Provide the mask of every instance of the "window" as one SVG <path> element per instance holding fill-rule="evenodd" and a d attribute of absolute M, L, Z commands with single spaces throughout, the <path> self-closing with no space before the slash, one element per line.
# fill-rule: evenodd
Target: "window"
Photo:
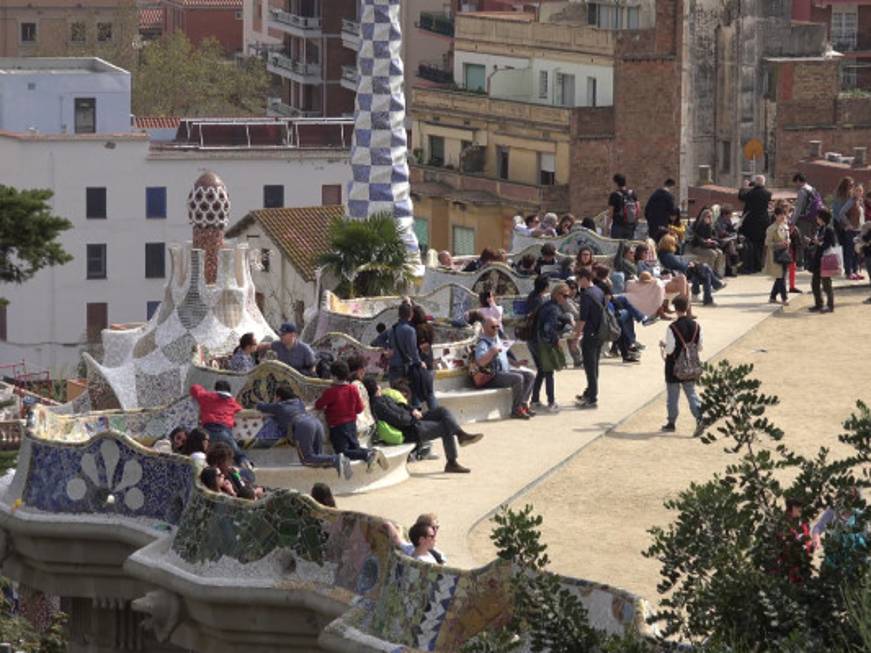
<path fill-rule="evenodd" d="M 166 209 L 167 205 L 167 194 L 166 187 L 146 187 L 146 219 L 161 219 L 167 217 Z"/>
<path fill-rule="evenodd" d="M 108 42 L 112 40 L 113 36 L 112 27 L 112 23 L 101 23 L 97 22 L 97 42 Z"/>
<path fill-rule="evenodd" d="M 333 185 L 322 185 L 322 205 L 326 206 L 342 204 L 342 188 L 341 184 L 335 184 Z"/>
<path fill-rule="evenodd" d="M 150 279 L 160 279 L 165 277 L 165 244 L 161 242 L 157 243 L 145 243 L 145 278 Z"/>
<path fill-rule="evenodd" d="M 486 87 L 486 66 L 479 64 L 464 64 L 464 84 L 466 89 L 472 91 L 484 91 Z"/>
<path fill-rule="evenodd" d="M 86 188 L 86 218 L 91 219 L 105 219 L 107 216 L 107 193 L 106 188 L 94 187 Z"/>
<path fill-rule="evenodd" d="M 70 27 L 70 41 L 73 43 L 85 43 L 86 39 L 86 25 L 82 22 L 73 22 Z"/>
<path fill-rule="evenodd" d="M 542 185 L 555 185 L 555 155 L 547 153 L 539 153 L 539 171 L 540 169 L 539 182 Z"/>
<path fill-rule="evenodd" d="M 475 240 L 475 233 L 474 229 L 460 226 L 453 226 L 452 230 L 453 250 L 453 255 L 473 255 L 476 253 Z"/>
<path fill-rule="evenodd" d="M 846 61 L 842 61 L 839 70 L 841 89 L 844 90 L 852 90 L 857 88 L 857 65 L 854 63 L 847 63 L 851 61 L 853 62 L 856 60 L 848 60 Z"/>
<path fill-rule="evenodd" d="M 74 101 L 74 111 L 75 133 L 95 133 L 96 129 L 96 98 L 76 98 Z"/>
<path fill-rule="evenodd" d="M 37 27 L 36 23 L 30 22 L 23 22 L 20 26 L 21 43 L 35 43 L 37 39 Z"/>
<path fill-rule="evenodd" d="M 539 71 L 539 82 L 538 93 L 540 99 L 548 99 L 548 71 Z"/>
<path fill-rule="evenodd" d="M 7 305 L 3 303 L 0 307 L 0 341 L 7 342 Z"/>
<path fill-rule="evenodd" d="M 731 141 L 722 141 L 721 144 L 720 170 L 725 173 L 731 173 L 731 162 L 732 146 Z"/>
<path fill-rule="evenodd" d="M 622 8 L 614 6 L 594 3 L 588 3 L 588 24 L 604 29 L 619 29 L 622 25 Z"/>
<path fill-rule="evenodd" d="M 639 29 L 640 25 L 640 7 L 626 7 L 626 29 Z"/>
<path fill-rule="evenodd" d="M 597 79 L 594 77 L 587 77 L 587 106 L 592 107 L 597 107 Z"/>
<path fill-rule="evenodd" d="M 267 248 L 260 248 L 260 255 L 261 271 L 269 273 L 271 266 L 271 251 Z"/>
<path fill-rule="evenodd" d="M 855 50 L 857 46 L 857 37 L 858 17 L 857 8 L 855 5 L 851 7 L 847 6 L 843 7 L 832 7 L 831 38 L 833 47 L 837 50 Z"/>
<path fill-rule="evenodd" d="M 160 301 L 146 301 L 146 320 L 150 320 L 158 310 L 161 303 Z"/>
<path fill-rule="evenodd" d="M 108 304 L 103 302 L 101 303 L 86 303 L 86 330 L 88 343 L 96 343 L 100 341 L 102 331 L 108 327 Z"/>
<path fill-rule="evenodd" d="M 284 208 L 284 185 L 264 185 L 263 190 L 263 204 L 264 208 Z"/>
<path fill-rule="evenodd" d="M 563 106 L 575 106 L 575 76 L 561 73 L 556 73 L 555 86 L 555 104 Z"/>
<path fill-rule="evenodd" d="M 509 148 L 501 146 L 497 146 L 496 150 L 497 158 L 497 176 L 501 179 L 509 180 Z"/>
<path fill-rule="evenodd" d="M 445 143 L 443 137 L 435 136 L 429 136 L 429 161 L 428 165 L 433 166 L 443 166 L 445 162 Z"/>
<path fill-rule="evenodd" d="M 107 244 L 86 244 L 86 279 L 107 279 Z"/>
<path fill-rule="evenodd" d="M 429 221 L 425 218 L 414 218 L 414 231 L 417 238 L 418 242 L 421 247 L 428 247 L 429 243 Z"/>

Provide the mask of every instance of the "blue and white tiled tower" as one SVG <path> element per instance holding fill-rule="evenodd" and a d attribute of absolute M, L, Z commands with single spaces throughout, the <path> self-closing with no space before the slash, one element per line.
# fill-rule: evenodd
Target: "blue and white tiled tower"
<path fill-rule="evenodd" d="M 388 212 L 393 214 L 411 260 L 419 262 L 419 248 L 415 232 L 407 156 L 407 134 L 405 128 L 405 100 L 403 88 L 404 69 L 401 54 L 400 0 L 360 0 L 362 4 L 361 19 L 361 42 L 357 63 L 359 77 L 355 108 L 355 127 L 351 153 L 352 177 L 348 191 L 348 215 L 354 219 L 364 219 L 376 213 Z"/>

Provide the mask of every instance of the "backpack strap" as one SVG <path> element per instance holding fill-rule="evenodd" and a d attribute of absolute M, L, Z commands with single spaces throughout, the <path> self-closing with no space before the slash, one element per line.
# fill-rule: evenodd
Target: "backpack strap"
<path fill-rule="evenodd" d="M 673 332 L 680 341 L 683 347 L 685 348 L 687 343 L 677 326 L 676 322 L 669 325 Z M 695 321 L 693 335 L 690 340 L 690 342 L 696 342 L 699 331 L 699 324 Z"/>

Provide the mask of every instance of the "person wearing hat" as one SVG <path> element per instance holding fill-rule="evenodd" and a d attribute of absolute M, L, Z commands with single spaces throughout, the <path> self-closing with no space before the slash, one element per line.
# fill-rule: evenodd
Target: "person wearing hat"
<path fill-rule="evenodd" d="M 316 355 L 310 346 L 299 339 L 297 328 L 293 323 L 285 322 L 279 329 L 279 340 L 268 343 L 261 343 L 256 350 L 261 351 L 271 349 L 280 361 L 307 376 L 315 376 Z"/>

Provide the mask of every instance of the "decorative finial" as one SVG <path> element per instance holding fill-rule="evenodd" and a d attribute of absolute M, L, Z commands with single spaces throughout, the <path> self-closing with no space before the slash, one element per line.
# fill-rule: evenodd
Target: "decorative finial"
<path fill-rule="evenodd" d="M 196 180 L 188 198 L 188 214 L 190 224 L 197 227 L 225 229 L 229 222 L 231 204 L 225 183 L 213 172 L 208 170 Z"/>

